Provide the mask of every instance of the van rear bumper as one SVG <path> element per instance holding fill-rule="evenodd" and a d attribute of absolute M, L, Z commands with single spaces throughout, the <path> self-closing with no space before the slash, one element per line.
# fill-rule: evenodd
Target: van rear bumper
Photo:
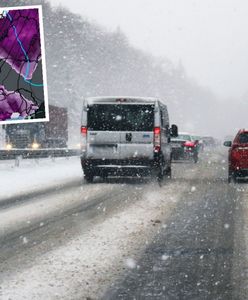
<path fill-rule="evenodd" d="M 157 168 L 160 164 L 159 159 L 150 160 L 146 159 L 140 159 L 118 160 L 90 160 L 81 158 L 81 164 L 84 171 L 88 170 L 91 173 L 97 176 L 104 176 L 108 175 L 121 176 L 132 176 L 136 175 L 145 176 L 150 176 Z"/>
<path fill-rule="evenodd" d="M 89 159 L 81 158 L 81 164 L 83 168 L 92 168 L 96 167 L 103 168 L 137 168 L 139 167 L 144 168 L 148 168 L 157 166 L 159 163 L 159 159 L 154 158 L 154 160 L 144 159 L 140 159 L 134 158 L 126 160 L 113 160 L 105 159 L 107 160 L 99 159 Z"/>

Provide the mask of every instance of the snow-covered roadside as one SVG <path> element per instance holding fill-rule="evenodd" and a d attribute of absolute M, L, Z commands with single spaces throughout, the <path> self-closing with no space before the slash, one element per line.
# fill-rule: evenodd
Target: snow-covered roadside
<path fill-rule="evenodd" d="M 18 196 L 39 190 L 54 187 L 54 188 L 60 185 L 82 179 L 82 172 L 79 159 L 78 157 L 73 157 L 68 159 L 64 158 L 56 158 L 54 162 L 50 159 L 28 160 L 22 160 L 19 167 L 14 166 L 14 161 L 0 161 L 0 192 L 1 190 L 0 198 L 0 202 L 12 197 Z"/>
<path fill-rule="evenodd" d="M 102 222 L 97 223 L 87 232 L 82 231 L 83 233 L 69 243 L 51 251 L 37 258 L 33 266 L 6 277 L 1 283 L 2 299 L 86 299 L 86 297 L 90 297 L 94 299 L 99 299 L 107 286 L 127 267 L 136 267 L 137 256 L 151 240 L 155 233 L 159 230 L 160 226 L 166 226 L 166 224 L 159 223 L 159 220 L 165 220 L 170 216 L 173 209 L 181 197 L 189 188 L 186 183 L 181 184 L 170 183 L 160 188 L 155 185 L 150 185 L 144 189 L 143 195 L 142 199 L 134 203 L 123 211 L 115 214 Z"/>

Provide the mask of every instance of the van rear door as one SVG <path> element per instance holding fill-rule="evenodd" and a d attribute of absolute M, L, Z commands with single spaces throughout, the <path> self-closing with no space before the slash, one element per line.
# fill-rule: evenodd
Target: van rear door
<path fill-rule="evenodd" d="M 120 159 L 143 159 L 153 159 L 153 146 L 154 114 L 154 104 L 127 104 L 123 103 L 118 106 L 119 112 L 122 119 L 120 125 L 120 144 L 119 146 L 120 150 L 119 155 Z"/>
<path fill-rule="evenodd" d="M 117 105 L 107 104 L 94 104 L 88 106 L 87 111 L 87 128 L 88 126 L 87 135 L 87 158 L 94 159 L 103 159 L 101 160 L 110 159 L 119 159 L 120 150 L 119 146 L 120 140 L 120 136 L 119 125 L 120 119 L 119 114 L 117 109 Z"/>

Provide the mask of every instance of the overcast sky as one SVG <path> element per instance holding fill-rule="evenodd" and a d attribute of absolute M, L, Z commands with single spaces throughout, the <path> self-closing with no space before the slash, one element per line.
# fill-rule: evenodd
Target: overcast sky
<path fill-rule="evenodd" d="M 201 85 L 208 86 L 215 92 L 225 97 L 230 96 L 239 97 L 248 91 L 248 78 L 247 74 L 248 66 L 248 0 L 242 0 L 69 0 L 50 0 L 53 5 L 61 4 L 72 11 L 80 14 L 110 30 L 114 30 L 119 26 L 129 39 L 133 45 L 158 56 L 167 57 L 175 63 L 181 60 L 190 76 L 197 80 Z"/>

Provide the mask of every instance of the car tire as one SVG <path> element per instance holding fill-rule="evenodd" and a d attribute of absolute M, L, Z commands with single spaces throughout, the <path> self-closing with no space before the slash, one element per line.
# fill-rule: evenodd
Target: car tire
<path fill-rule="evenodd" d="M 158 181 L 160 181 L 161 182 L 164 178 L 165 173 L 164 170 L 162 163 L 159 168 L 157 177 Z"/>
<path fill-rule="evenodd" d="M 166 178 L 167 178 L 171 179 L 172 177 L 172 173 L 171 166 L 169 166 L 166 171 Z"/>
<path fill-rule="evenodd" d="M 231 182 L 236 183 L 237 181 L 237 176 L 235 172 L 229 171 L 228 174 L 228 183 L 233 183 Z"/>
<path fill-rule="evenodd" d="M 198 153 L 196 153 L 193 155 L 193 159 L 194 163 L 197 163 L 198 161 Z"/>

